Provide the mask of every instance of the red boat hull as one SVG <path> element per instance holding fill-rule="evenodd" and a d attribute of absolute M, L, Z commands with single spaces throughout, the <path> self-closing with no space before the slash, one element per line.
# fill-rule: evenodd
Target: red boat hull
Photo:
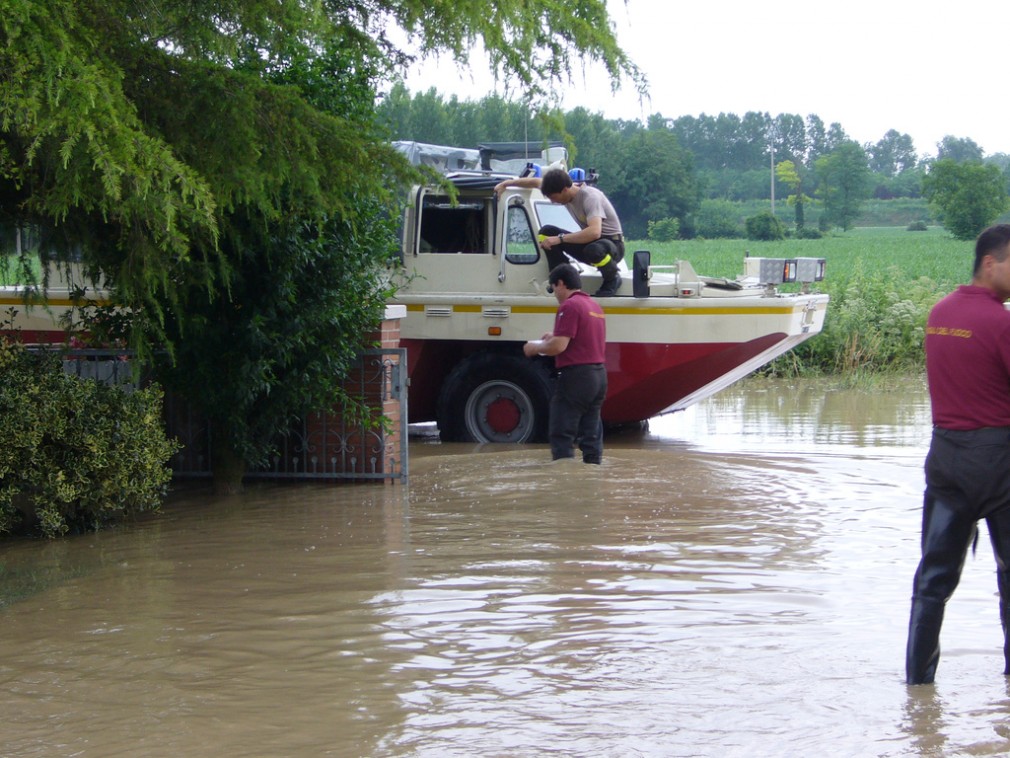
<path fill-rule="evenodd" d="M 763 356 L 787 339 L 785 334 L 773 333 L 745 343 L 697 343 L 689 344 L 611 343 L 607 344 L 608 393 L 602 412 L 604 422 L 613 425 L 638 422 L 691 403 L 711 394 L 753 371 L 755 360 L 760 365 L 768 361 Z M 435 421 L 438 393 L 446 372 L 468 354 L 487 348 L 487 343 L 404 339 L 401 345 L 407 349 L 408 370 L 410 377 L 409 414 L 411 423 Z M 521 347 L 516 344 L 515 351 L 518 355 Z M 717 384 L 710 392 L 704 390 Z"/>

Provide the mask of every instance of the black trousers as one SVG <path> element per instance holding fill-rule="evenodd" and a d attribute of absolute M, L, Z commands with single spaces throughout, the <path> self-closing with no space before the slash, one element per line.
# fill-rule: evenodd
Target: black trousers
<path fill-rule="evenodd" d="M 624 259 L 625 249 L 623 238 L 614 239 L 607 237 L 601 237 L 593 242 L 584 244 L 566 242 L 547 251 L 547 259 L 550 270 L 565 262 L 565 254 L 581 262 L 600 269 L 612 260 L 615 264 Z M 556 236 L 563 231 L 559 227 L 548 225 L 539 229 L 539 234 L 547 236 Z"/>
<path fill-rule="evenodd" d="M 553 460 L 574 457 L 573 447 L 577 438 L 585 463 L 601 464 L 603 448 L 600 410 L 607 392 L 607 376 L 604 364 L 583 364 L 559 369 L 554 392 L 551 399 L 549 421 L 549 438 Z"/>
<path fill-rule="evenodd" d="M 991 428 L 971 431 L 934 430 L 926 463 L 926 488 L 924 496 L 920 562 L 913 580 L 912 606 L 906 654 L 906 680 L 909 684 L 932 683 L 939 657 L 939 637 L 945 605 L 956 589 L 968 550 L 975 538 L 978 520 L 986 519 L 997 568 L 997 584 L 1000 594 L 1000 615 L 1004 630 L 1004 672 L 1010 672 L 1010 647 L 1007 643 L 1010 626 L 1010 510 L 1010 428 Z"/>

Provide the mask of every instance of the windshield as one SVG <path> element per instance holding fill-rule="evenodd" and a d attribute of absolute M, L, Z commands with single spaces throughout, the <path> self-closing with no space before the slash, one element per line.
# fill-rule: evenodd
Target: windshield
<path fill-rule="evenodd" d="M 541 226 L 552 225 L 557 227 L 566 232 L 571 232 L 578 231 L 580 227 L 576 220 L 569 210 L 565 205 L 552 203 L 548 201 L 539 201 L 535 203 L 537 216 L 540 222 Z"/>

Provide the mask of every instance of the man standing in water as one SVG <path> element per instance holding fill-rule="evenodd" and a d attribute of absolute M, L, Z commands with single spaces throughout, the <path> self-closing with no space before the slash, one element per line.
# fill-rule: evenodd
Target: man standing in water
<path fill-rule="evenodd" d="M 1010 675 L 1010 512 L 1002 510 L 1010 506 L 1010 313 L 1003 305 L 1010 296 L 1010 225 L 1002 224 L 985 229 L 977 239 L 972 284 L 962 286 L 935 305 L 928 318 L 925 341 L 927 375 L 934 428 L 925 466 L 926 483 L 923 510 L 920 562 L 914 578 L 906 657 L 906 683 L 932 684 L 939 659 L 939 636 L 946 603 L 958 584 L 966 554 L 977 533 L 977 522 L 985 517 L 996 560 L 1001 619 L 1004 631 L 1004 673 Z"/>
<path fill-rule="evenodd" d="M 559 304 L 553 331 L 536 340 L 525 343 L 523 352 L 527 357 L 554 356 L 558 375 L 550 405 L 549 424 L 549 437 L 553 459 L 572 458 L 574 443 L 577 435 L 585 464 L 600 464 L 602 459 L 602 427 L 600 411 L 607 389 L 607 377 L 604 364 L 606 331 L 604 311 L 581 288 L 581 278 L 577 269 L 570 264 L 561 264 L 550 271 L 548 281 Z"/>
<path fill-rule="evenodd" d="M 558 167 L 547 171 L 542 177 L 523 177 L 505 180 L 496 185 L 495 190 L 499 195 L 508 187 L 538 187 L 551 203 L 566 205 L 582 229 L 576 232 L 567 232 L 555 226 L 546 226 L 539 230 L 541 247 L 546 251 L 552 268 L 564 262 L 564 253 L 599 270 L 602 278 L 602 284 L 594 297 L 615 296 L 621 284 L 618 264 L 624 257 L 625 250 L 621 223 L 613 206 L 604 193 L 595 187 L 584 184 L 575 184 L 568 172 Z"/>

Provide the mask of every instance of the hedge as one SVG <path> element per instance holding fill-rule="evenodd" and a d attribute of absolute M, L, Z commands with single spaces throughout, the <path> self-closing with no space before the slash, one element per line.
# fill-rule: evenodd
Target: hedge
<path fill-rule="evenodd" d="M 66 533 L 96 529 L 136 513 L 159 509 L 172 475 L 167 463 L 180 447 L 167 437 L 161 420 L 162 392 L 157 386 L 132 391 L 64 373 L 60 356 L 27 352 L 21 345 L 0 340 L 0 427 L 5 435 L 0 450 L 0 534 L 16 532 L 56 537 Z"/>

